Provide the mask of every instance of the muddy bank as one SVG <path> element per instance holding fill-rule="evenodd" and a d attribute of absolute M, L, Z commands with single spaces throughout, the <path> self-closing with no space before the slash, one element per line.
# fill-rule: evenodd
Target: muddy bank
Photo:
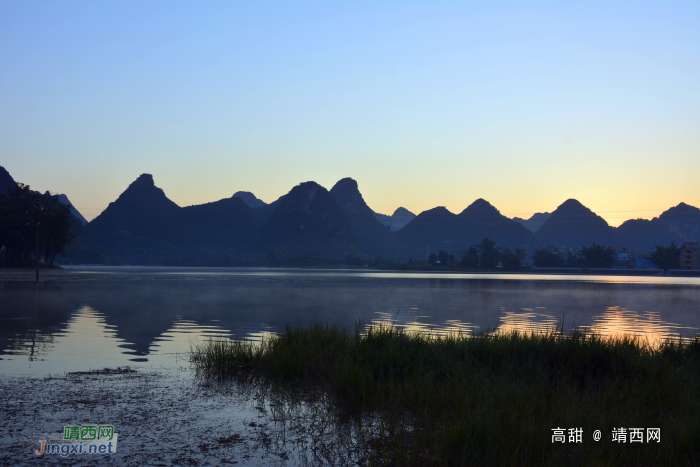
<path fill-rule="evenodd" d="M 113 369 L 51 376 L 43 378 L 13 377 L 0 376 L 0 465 L 135 465 L 164 466 L 179 465 L 202 466 L 213 465 L 272 466 L 313 465 L 326 462 L 314 458 L 313 447 L 305 427 L 308 423 L 299 416 L 295 418 L 288 411 L 283 423 L 272 402 L 261 397 L 261 393 L 234 383 L 219 384 L 197 381 L 187 369 L 167 372 L 150 370 Z M 64 425 L 110 424 L 119 435 L 117 453 L 111 454 L 34 455 L 45 434 L 62 434 Z"/>

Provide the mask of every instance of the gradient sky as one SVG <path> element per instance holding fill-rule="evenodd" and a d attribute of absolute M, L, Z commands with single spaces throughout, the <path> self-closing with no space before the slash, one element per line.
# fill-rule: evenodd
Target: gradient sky
<path fill-rule="evenodd" d="M 440 205 L 458 213 L 477 198 L 484 198 L 510 217 L 552 210 L 568 198 L 575 198 L 616 226 L 627 218 L 652 217 L 682 201 L 700 207 L 700 2 L 466 2 L 206 2 L 150 1 L 50 2 L 0 1 L 0 162 L 16 180 L 39 190 L 65 193 L 88 220 L 96 216 L 142 173 L 151 173 L 166 195 L 181 206 L 216 201 L 243 189 L 270 203 L 300 182 L 313 180 L 330 189 L 339 178 L 355 177 L 366 201 L 375 211 L 389 214 L 400 205 L 416 213 Z"/>

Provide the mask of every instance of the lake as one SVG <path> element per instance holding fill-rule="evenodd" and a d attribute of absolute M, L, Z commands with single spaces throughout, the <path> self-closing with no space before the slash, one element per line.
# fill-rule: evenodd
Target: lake
<path fill-rule="evenodd" d="M 0 283 L 0 375 L 44 375 L 121 366 L 163 368 L 186 366 L 190 344 L 210 337 L 225 336 L 257 341 L 267 333 L 281 332 L 287 324 L 300 325 L 319 321 L 352 329 L 357 325 L 394 324 L 407 330 L 440 333 L 481 331 L 540 330 L 579 327 L 607 335 L 638 334 L 656 344 L 665 338 L 694 337 L 700 330 L 700 278 L 513 274 L 457 274 L 386 272 L 359 270 L 314 270 L 213 268 L 113 267 L 79 267 L 42 273 L 42 282 L 34 284 L 32 271 L 3 271 Z"/>

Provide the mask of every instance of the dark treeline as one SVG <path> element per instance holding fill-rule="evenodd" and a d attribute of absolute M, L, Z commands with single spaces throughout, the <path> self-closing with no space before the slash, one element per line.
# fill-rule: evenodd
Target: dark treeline
<path fill-rule="evenodd" d="M 655 251 L 650 255 L 648 257 L 657 267 L 664 270 L 664 275 L 670 269 L 675 269 L 679 267 L 679 261 L 681 253 L 680 249 L 676 245 L 674 240 L 669 247 L 657 245 Z"/>
<path fill-rule="evenodd" d="M 615 249 L 609 246 L 598 245 L 594 242 L 591 247 L 583 247 L 577 252 L 569 252 L 566 258 L 545 249 L 537 249 L 533 255 L 533 263 L 536 267 L 551 268 L 608 268 L 613 266 Z M 659 269 L 663 269 L 664 273 L 670 269 L 676 269 L 679 267 L 680 249 L 676 246 L 675 241 L 669 246 L 656 245 L 655 250 L 650 254 L 641 257 L 648 259 L 654 263 Z"/>
<path fill-rule="evenodd" d="M 456 255 L 446 250 L 439 250 L 437 254 L 430 254 L 427 260 L 415 260 L 411 258 L 405 262 L 397 262 L 392 259 L 379 256 L 372 259 L 352 254 L 346 255 L 340 263 L 345 265 L 358 267 L 369 266 L 381 269 L 402 269 L 409 270 L 413 269 L 424 270 L 471 270 L 475 269 L 492 270 L 499 268 L 510 271 L 516 271 L 523 268 L 523 264 L 527 256 L 525 250 L 516 247 L 514 251 L 507 247 L 497 247 L 495 242 L 486 237 L 479 244 L 471 246 L 467 250 L 462 249 L 458 250 Z M 274 264 L 268 262 L 269 265 L 279 265 L 279 261 Z"/>
<path fill-rule="evenodd" d="M 39 261 L 46 266 L 52 266 L 56 257 L 64 252 L 65 248 L 77 235 L 73 230 L 75 219 L 72 214 L 69 207 L 60 203 L 57 195 L 52 195 L 48 192 L 43 194 L 30 190 L 30 186 L 19 183 L 14 187 L 10 187 L 6 193 L 0 194 L 0 265 L 17 267 L 34 265 L 36 253 L 37 237 L 37 221 L 39 225 Z"/>
<path fill-rule="evenodd" d="M 469 268 L 492 269 L 496 267 L 500 262 L 504 270 L 518 270 L 522 267 L 522 263 L 526 258 L 526 253 L 525 249 L 515 248 L 513 252 L 509 247 L 496 247 L 495 242 L 486 237 L 479 244 L 471 246 L 466 250 L 458 250 L 459 263 L 463 266 Z M 442 264 L 443 260 L 447 259 L 448 265 L 452 258 L 441 251 L 435 259 Z"/>
<path fill-rule="evenodd" d="M 514 251 L 507 247 L 499 247 L 487 237 L 480 243 L 465 250 L 458 250 L 456 255 L 442 249 L 436 254 L 430 254 L 427 260 L 410 260 L 402 262 L 380 256 L 372 258 L 349 254 L 339 261 L 324 260 L 309 258 L 300 258 L 280 259 L 272 249 L 268 254 L 267 263 L 270 266 L 332 266 L 342 265 L 354 267 L 374 267 L 380 269 L 419 270 L 490 270 L 501 269 L 507 271 L 516 271 L 531 268 L 526 263 L 527 254 L 525 250 L 517 248 Z M 609 268 L 613 266 L 615 249 L 609 246 L 604 246 L 594 243 L 589 247 L 583 247 L 577 252 L 569 252 L 566 258 L 545 249 L 538 249 L 532 257 L 534 266 L 545 268 Z M 643 256 L 665 272 L 678 267 L 680 254 L 680 250 L 674 243 L 669 246 L 656 245 L 656 250 L 651 255 Z"/>
<path fill-rule="evenodd" d="M 538 249 L 533 255 L 533 262 L 536 267 L 557 267 L 580 268 L 586 267 L 591 268 L 609 268 L 614 262 L 613 255 L 615 251 L 612 247 L 599 245 L 594 242 L 591 247 L 584 247 L 577 253 L 569 252 L 567 257 L 563 257 L 555 253 L 542 249 Z"/>

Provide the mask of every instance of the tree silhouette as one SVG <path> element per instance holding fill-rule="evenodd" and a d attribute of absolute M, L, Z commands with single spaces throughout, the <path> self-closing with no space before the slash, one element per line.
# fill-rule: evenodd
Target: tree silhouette
<path fill-rule="evenodd" d="M 648 257 L 659 269 L 663 269 L 663 274 L 666 275 L 667 271 L 672 268 L 679 268 L 680 250 L 676 245 L 674 240 L 670 246 L 666 247 L 658 245 L 655 245 L 656 250 Z"/>
<path fill-rule="evenodd" d="M 522 261 L 526 258 L 526 254 L 525 250 L 516 248 L 514 253 L 510 249 L 506 247 L 501 250 L 501 260 L 503 265 L 503 269 L 512 271 L 519 270 L 522 266 Z"/>
<path fill-rule="evenodd" d="M 437 261 L 439 261 L 442 265 L 446 265 L 453 264 L 454 262 L 454 255 L 450 255 L 447 251 L 441 250 L 438 252 Z"/>
<path fill-rule="evenodd" d="M 11 187 L 6 194 L 0 194 L 0 250 L 2 254 L 0 261 L 9 266 L 30 266 L 36 253 L 36 239 L 37 205 L 43 208 L 39 217 L 39 259 L 44 265 L 52 266 L 55 258 L 58 254 L 63 253 L 65 248 L 77 235 L 72 231 L 73 218 L 69 207 L 60 203 L 57 196 L 49 193 L 42 194 L 32 191 L 28 185 L 18 183 L 16 187 Z"/>
<path fill-rule="evenodd" d="M 479 257 L 477 248 L 474 246 L 470 246 L 468 250 L 459 250 L 458 254 L 460 257 L 460 262 L 464 267 L 471 268 L 478 268 L 479 264 Z"/>
<path fill-rule="evenodd" d="M 545 249 L 537 249 L 533 255 L 533 263 L 538 267 L 562 267 L 564 264 L 564 262 L 560 256 L 554 253 L 546 251 Z"/>
<path fill-rule="evenodd" d="M 486 269 L 493 269 L 496 265 L 500 259 L 500 253 L 495 246 L 495 242 L 491 240 L 487 237 L 482 240 L 480 244 L 476 246 L 479 251 L 479 267 Z"/>
<path fill-rule="evenodd" d="M 598 245 L 594 242 L 591 247 L 582 247 L 580 254 L 584 259 L 586 267 L 599 268 L 606 268 L 611 266 L 613 262 L 613 257 L 614 251 L 612 247 L 603 247 L 602 245 Z"/>

